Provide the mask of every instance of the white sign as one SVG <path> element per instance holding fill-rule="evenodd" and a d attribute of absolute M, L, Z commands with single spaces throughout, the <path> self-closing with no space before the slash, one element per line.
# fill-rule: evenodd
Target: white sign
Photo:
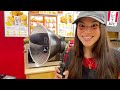
<path fill-rule="evenodd" d="M 5 37 L 28 37 L 28 11 L 4 11 L 4 19 L 5 25 L 4 23 L 5 27 Z"/>
<path fill-rule="evenodd" d="M 108 11 L 107 18 L 108 18 L 107 21 L 107 26 L 111 26 L 116 27 L 118 22 L 119 11 Z"/>

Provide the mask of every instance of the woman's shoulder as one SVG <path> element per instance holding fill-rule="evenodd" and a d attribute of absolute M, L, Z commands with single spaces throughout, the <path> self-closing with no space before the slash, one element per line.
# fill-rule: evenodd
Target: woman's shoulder
<path fill-rule="evenodd" d="M 120 50 L 116 48 L 111 50 L 115 51 L 114 52 L 113 55 L 114 53 L 114 57 L 118 67 L 117 68 L 120 73 Z"/>
<path fill-rule="evenodd" d="M 65 55 L 64 62 L 66 63 L 66 67 L 69 65 L 73 57 L 74 51 L 74 47 L 72 45 L 72 48 L 71 46 Z"/>
<path fill-rule="evenodd" d="M 120 50 L 116 48 L 112 48 L 113 53 L 116 59 L 120 61 Z"/>
<path fill-rule="evenodd" d="M 120 49 L 116 48 L 112 48 L 112 50 L 113 50 L 115 55 L 119 55 L 120 57 Z"/>

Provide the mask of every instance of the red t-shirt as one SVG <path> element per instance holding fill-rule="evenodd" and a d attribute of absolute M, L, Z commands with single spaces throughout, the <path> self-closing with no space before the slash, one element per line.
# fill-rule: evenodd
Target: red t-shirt
<path fill-rule="evenodd" d="M 96 69 L 97 66 L 94 58 L 84 58 L 83 63 L 83 65 L 87 68 L 92 69 Z M 70 51 L 71 47 L 68 47 L 65 54 L 64 59 L 64 61 L 65 63 L 68 57 L 68 52 Z"/>
<path fill-rule="evenodd" d="M 83 65 L 87 68 L 92 69 L 96 69 L 97 65 L 94 58 L 84 58 L 83 63 Z"/>

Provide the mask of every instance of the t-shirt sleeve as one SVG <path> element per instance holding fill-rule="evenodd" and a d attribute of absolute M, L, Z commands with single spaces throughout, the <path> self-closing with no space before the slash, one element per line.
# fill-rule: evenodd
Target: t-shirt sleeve
<path fill-rule="evenodd" d="M 120 51 L 116 50 L 115 51 L 115 57 L 117 61 L 118 68 L 119 76 L 120 74 Z"/>
<path fill-rule="evenodd" d="M 120 52 L 118 52 L 117 57 L 118 64 L 119 70 L 120 73 Z"/>

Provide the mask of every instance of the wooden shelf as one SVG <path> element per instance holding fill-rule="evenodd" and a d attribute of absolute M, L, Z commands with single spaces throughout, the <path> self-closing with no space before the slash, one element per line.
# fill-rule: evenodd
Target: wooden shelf
<path fill-rule="evenodd" d="M 106 32 L 108 33 L 108 37 L 111 38 L 116 38 L 117 40 L 118 36 L 118 32 Z"/>

